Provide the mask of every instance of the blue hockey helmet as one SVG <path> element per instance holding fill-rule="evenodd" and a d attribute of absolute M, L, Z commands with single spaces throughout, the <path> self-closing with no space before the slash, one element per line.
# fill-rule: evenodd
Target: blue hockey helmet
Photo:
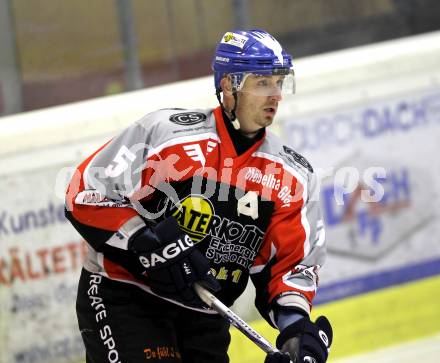
<path fill-rule="evenodd" d="M 271 35 L 263 30 L 251 30 L 247 31 L 239 30 L 234 30 L 224 34 L 217 45 L 212 65 L 214 76 L 215 87 L 217 92 L 221 91 L 220 81 L 226 75 L 230 75 L 234 92 L 240 91 L 248 74 L 267 76 L 277 75 L 282 76 L 283 80 L 280 84 L 281 92 L 284 94 L 295 93 L 295 81 L 291 55 L 285 52 L 278 41 Z"/>

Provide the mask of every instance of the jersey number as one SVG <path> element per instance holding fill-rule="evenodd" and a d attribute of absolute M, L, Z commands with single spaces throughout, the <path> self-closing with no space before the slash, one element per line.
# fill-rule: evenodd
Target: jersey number
<path fill-rule="evenodd" d="M 134 161 L 136 157 L 124 144 L 119 150 L 117 154 L 110 165 L 109 164 L 105 170 L 106 176 L 111 177 L 116 177 L 120 175 L 127 169 L 129 165 L 127 160 Z"/>
<path fill-rule="evenodd" d="M 238 215 L 242 214 L 250 217 L 255 220 L 258 218 L 258 196 L 256 192 L 252 191 L 248 191 L 245 195 L 238 199 L 237 206 L 237 211 Z"/>

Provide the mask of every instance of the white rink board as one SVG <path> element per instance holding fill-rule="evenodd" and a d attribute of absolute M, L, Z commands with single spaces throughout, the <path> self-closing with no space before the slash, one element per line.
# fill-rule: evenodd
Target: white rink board
<path fill-rule="evenodd" d="M 212 77 L 200 79 L 18 115 L 0 118 L 0 190 L 3 202 L 0 210 L 0 363 L 42 362 L 47 363 L 76 362 L 82 358 L 82 349 L 74 313 L 75 290 L 80 270 L 77 260 L 81 258 L 81 239 L 60 215 L 63 202 L 62 197 L 68 174 L 64 168 L 74 166 L 118 131 L 146 113 L 163 107 L 216 107 Z M 437 89 L 438 69 L 440 54 L 440 34 L 430 34 L 380 45 L 297 60 L 298 92 L 293 105 L 285 105 L 280 111 L 278 130 L 292 120 L 309 122 L 319 115 L 335 114 L 341 111 L 355 113 L 367 105 L 395 104 L 406 97 L 412 102 Z M 347 155 L 360 164 L 378 160 L 402 167 L 401 153 L 390 149 L 385 160 L 377 150 L 387 142 L 381 138 L 373 147 L 375 152 L 361 148 L 362 159 L 335 146 L 326 151 L 326 158 L 322 160 L 305 150 L 305 154 L 318 166 L 325 167 L 327 161 L 331 163 L 343 162 Z M 331 254 L 322 282 L 332 283 L 348 277 L 350 262 L 360 266 L 359 274 L 367 273 L 372 266 L 370 260 L 351 259 L 346 256 Z M 404 247 L 422 253 L 419 240 L 413 238 L 401 249 L 393 247 L 391 254 L 379 259 L 380 267 L 391 266 L 396 258 L 405 263 L 412 260 L 401 256 L 407 252 Z M 438 135 L 438 124 L 431 127 L 414 129 L 410 134 L 398 135 L 400 141 L 412 142 L 413 137 L 429 140 Z M 435 182 L 438 177 L 438 168 L 426 168 L 429 160 L 423 161 L 416 167 Z M 437 232 L 432 223 L 423 225 L 424 234 Z M 437 149 L 426 141 L 424 152 Z M 423 220 L 433 216 L 421 212 Z M 383 136 L 394 140 L 395 135 Z M 365 52 L 376 55 L 366 57 Z M 383 49 L 393 49 L 389 54 Z"/>

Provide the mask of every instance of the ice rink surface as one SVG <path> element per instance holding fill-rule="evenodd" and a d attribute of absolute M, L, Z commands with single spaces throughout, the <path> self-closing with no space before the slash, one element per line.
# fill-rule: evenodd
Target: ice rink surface
<path fill-rule="evenodd" d="M 330 360 L 329 363 L 415 363 L 419 362 L 428 363 L 440 363 L 440 334 L 431 337 L 413 341 L 404 344 L 398 345 L 359 355 L 348 358 L 334 360 Z"/>

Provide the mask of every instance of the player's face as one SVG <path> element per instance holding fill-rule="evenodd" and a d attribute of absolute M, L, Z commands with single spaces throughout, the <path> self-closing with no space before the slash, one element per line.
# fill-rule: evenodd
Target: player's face
<path fill-rule="evenodd" d="M 271 125 L 278 109 L 278 103 L 282 98 L 281 91 L 283 80 L 283 76 L 266 76 L 248 75 L 242 87 L 238 93 L 238 103 L 236 113 L 237 117 L 240 122 L 241 131 L 246 134 L 252 134 L 264 127 Z"/>

